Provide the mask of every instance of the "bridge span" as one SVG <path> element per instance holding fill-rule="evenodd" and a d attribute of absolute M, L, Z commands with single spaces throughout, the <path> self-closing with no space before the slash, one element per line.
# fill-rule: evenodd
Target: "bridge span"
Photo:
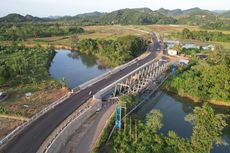
<path fill-rule="evenodd" d="M 95 100 L 100 101 L 115 97 L 118 95 L 123 94 L 130 94 L 135 95 L 139 93 L 143 90 L 148 86 L 157 81 L 159 81 L 159 77 L 161 76 L 165 76 L 165 74 L 169 68 L 170 62 L 166 61 L 167 60 L 162 60 L 161 56 L 160 56 L 144 64 L 128 74 L 122 77 L 108 86 L 96 93 L 93 97 Z"/>
<path fill-rule="evenodd" d="M 149 72 L 159 66 L 163 69 L 164 68 L 164 64 L 158 66 L 155 64 L 160 62 L 153 62 L 157 55 L 156 49 L 149 54 L 149 55 L 142 59 L 138 60 L 134 63 L 115 73 L 111 74 L 107 77 L 94 83 L 91 85 L 73 94 L 67 99 L 63 102 L 33 122 L 24 129 L 15 137 L 9 142 L 5 145 L 1 152 L 8 153 L 36 153 L 39 148 L 49 135 L 71 114 L 95 94 L 97 98 L 98 92 L 104 92 L 100 95 L 105 94 L 105 88 L 111 87 L 111 85 L 116 85 L 113 87 L 117 88 L 118 86 L 117 80 L 121 81 L 119 85 L 122 83 L 123 85 L 122 89 L 126 89 L 124 84 L 128 85 L 129 87 L 126 92 L 130 92 L 135 93 L 142 89 L 142 86 L 148 82 L 147 78 L 146 80 L 140 79 L 141 76 L 148 75 L 148 79 L 155 76 L 149 73 Z M 135 81 L 140 80 L 142 81 L 138 83 L 138 86 L 133 86 Z M 160 42 L 155 42 L 152 46 L 159 46 Z M 114 93 L 115 95 L 117 90 L 116 88 Z M 130 79 L 123 79 L 128 78 Z"/>

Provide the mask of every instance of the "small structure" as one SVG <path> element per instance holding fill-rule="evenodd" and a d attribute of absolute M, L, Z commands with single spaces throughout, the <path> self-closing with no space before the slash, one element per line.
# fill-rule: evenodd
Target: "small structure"
<path fill-rule="evenodd" d="M 121 106 L 117 106 L 116 109 L 116 113 L 115 113 L 116 115 L 116 119 L 115 124 L 116 128 L 120 129 L 121 127 Z"/>
<path fill-rule="evenodd" d="M 33 95 L 31 94 L 33 93 L 29 92 L 25 94 L 26 98 L 29 98 Z"/>
<path fill-rule="evenodd" d="M 8 94 L 5 92 L 0 92 L 0 102 L 1 102 L 7 99 L 8 98 Z"/>
<path fill-rule="evenodd" d="M 176 56 L 178 52 L 176 51 L 178 50 L 172 49 L 168 49 L 168 54 L 172 56 Z"/>
<path fill-rule="evenodd" d="M 164 41 L 167 46 L 167 48 L 172 48 L 176 45 L 179 45 L 181 43 L 178 41 L 170 40 L 166 40 Z"/>
<path fill-rule="evenodd" d="M 200 49 L 200 46 L 193 44 L 185 43 L 187 44 L 182 45 L 182 48 L 189 49 Z"/>
<path fill-rule="evenodd" d="M 200 53 L 196 54 L 196 57 L 199 59 L 204 60 L 208 59 L 208 55 L 206 54 L 205 54 Z"/>
<path fill-rule="evenodd" d="M 184 59 L 180 59 L 182 60 L 179 60 L 179 64 L 185 66 L 187 66 L 189 62 L 189 60 Z"/>
<path fill-rule="evenodd" d="M 203 46 L 201 47 L 205 50 L 209 50 L 214 51 L 215 49 L 216 48 L 212 45 L 205 45 L 207 46 Z"/>

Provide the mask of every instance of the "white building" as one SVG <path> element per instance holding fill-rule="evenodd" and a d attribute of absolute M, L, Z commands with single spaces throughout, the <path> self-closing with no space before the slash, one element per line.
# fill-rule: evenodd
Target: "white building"
<path fill-rule="evenodd" d="M 172 56 L 176 56 L 178 52 L 176 50 L 172 49 L 168 49 L 168 54 Z"/>
<path fill-rule="evenodd" d="M 169 40 L 165 40 L 163 41 L 167 44 L 167 48 L 172 48 L 176 45 L 179 45 L 181 43 L 179 41 Z"/>
<path fill-rule="evenodd" d="M 212 45 L 205 45 L 207 46 L 203 46 L 201 47 L 205 50 L 209 50 L 214 51 L 215 49 L 216 48 Z"/>
<path fill-rule="evenodd" d="M 200 49 L 200 46 L 193 44 L 185 44 L 181 47 L 183 48 L 188 49 Z"/>
<path fill-rule="evenodd" d="M 180 59 L 179 62 L 179 64 L 184 65 L 188 65 L 189 61 L 189 60 L 184 59 Z"/>

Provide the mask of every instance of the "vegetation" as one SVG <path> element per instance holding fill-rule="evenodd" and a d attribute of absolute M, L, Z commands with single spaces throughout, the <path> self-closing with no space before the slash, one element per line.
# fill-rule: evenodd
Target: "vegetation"
<path fill-rule="evenodd" d="M 230 94 L 230 51 L 225 51 L 222 49 L 220 49 L 209 53 L 207 61 L 198 60 L 194 59 L 194 62 L 191 62 L 189 66 L 185 68 L 183 67 L 179 67 L 176 75 L 171 77 L 168 81 L 165 87 L 166 89 L 178 94 L 182 96 L 186 96 L 191 98 L 193 97 L 200 101 L 213 101 L 218 104 L 218 100 L 229 104 Z"/>
<path fill-rule="evenodd" d="M 43 19 L 36 17 L 34 17 L 30 15 L 23 16 L 19 14 L 13 13 L 12 14 L 8 14 L 7 16 L 0 18 L 0 22 L 6 23 L 9 22 L 13 23 L 16 22 L 39 22 L 44 21 Z"/>
<path fill-rule="evenodd" d="M 66 86 L 64 81 L 57 81 L 51 78 L 48 72 L 49 67 L 52 60 L 55 54 L 55 51 L 51 49 L 46 49 L 38 47 L 32 48 L 26 48 L 22 46 L 12 45 L 8 46 L 0 45 L 0 91 L 7 91 L 9 97 L 4 102 L 0 103 L 0 114 L 7 115 L 30 117 L 39 111 L 45 106 L 46 106 L 62 96 L 67 92 L 67 88 L 61 88 Z M 30 92 L 33 94 L 29 97 L 26 97 L 24 93 Z"/>
<path fill-rule="evenodd" d="M 161 14 L 157 12 L 155 12 L 147 8 L 142 8 L 140 9 L 124 9 L 112 12 L 107 14 L 99 19 L 102 24 L 116 24 L 131 25 L 156 24 L 167 24 L 174 23 L 177 21 L 171 17 L 168 17 Z"/>
<path fill-rule="evenodd" d="M 77 44 L 78 48 L 83 52 L 97 56 L 104 60 L 109 66 L 116 66 L 122 64 L 135 57 L 136 57 L 145 51 L 146 51 L 147 43 L 145 40 L 139 37 L 135 36 L 122 36 L 124 37 L 120 37 L 115 40 L 94 39 L 86 39 L 80 40 Z"/>
<path fill-rule="evenodd" d="M 22 47 L 14 46 L 1 46 L 0 49 L 0 87 L 3 86 L 13 86 L 21 84 L 33 83 L 37 83 L 47 79 L 48 77 L 49 79 L 48 69 L 50 62 L 55 54 L 54 50 L 49 49 L 45 49 L 37 47 L 38 48 L 30 48 L 32 49 Z"/>
<path fill-rule="evenodd" d="M 181 35 L 181 38 L 186 39 L 191 39 L 203 41 L 213 41 L 226 42 L 230 42 L 230 34 L 224 34 L 221 32 L 216 32 L 218 31 L 213 32 L 203 31 L 190 31 L 190 30 L 186 28 L 184 29 L 183 29 L 182 33 L 178 35 Z"/>
<path fill-rule="evenodd" d="M 46 23 L 40 24 L 27 23 L 23 24 L 5 24 L 0 26 L 0 40 L 4 41 L 9 40 L 7 41 L 26 40 L 29 38 L 36 38 L 47 37 L 56 36 L 71 35 L 81 33 L 85 32 L 84 31 L 83 29 L 77 26 L 71 25 L 73 26 L 65 26 L 59 23 L 44 24 Z"/>
<path fill-rule="evenodd" d="M 178 9 L 174 10 L 167 10 L 162 8 L 158 10 L 154 11 L 148 8 L 138 8 L 134 9 L 123 9 L 107 13 L 94 12 L 76 15 L 77 16 L 68 16 L 53 18 L 41 18 L 35 17 L 28 15 L 24 16 L 17 14 L 10 14 L 0 19 L 0 24 L 11 23 L 15 24 L 16 23 L 34 22 L 41 23 L 50 23 L 55 22 L 63 23 L 67 22 L 71 23 L 75 23 L 82 26 L 87 25 L 103 25 L 108 24 L 110 25 L 115 24 L 130 25 L 165 24 L 182 24 L 199 26 L 205 28 L 210 29 L 214 29 L 229 30 L 230 28 L 229 11 L 221 14 L 218 14 L 215 12 L 199 9 L 201 8 L 194 8 L 186 10 L 182 10 Z"/>
<path fill-rule="evenodd" d="M 226 121 L 228 116 L 221 114 L 215 114 L 213 109 L 206 104 L 201 107 L 195 108 L 192 113 L 186 116 L 186 120 L 191 122 L 193 125 L 193 130 L 191 138 L 182 138 L 178 136 L 175 132 L 169 131 L 167 137 L 162 134 L 158 133 L 159 129 L 163 126 L 162 123 L 163 116 L 159 110 L 152 110 L 146 117 L 146 122 L 136 119 L 132 117 L 126 119 L 126 127 L 120 130 L 115 130 L 115 131 L 110 141 L 105 145 L 97 148 L 94 152 L 99 152 L 130 153 L 134 152 L 137 153 L 147 152 L 162 153 L 196 153 L 200 152 L 204 153 L 208 153 L 211 151 L 213 144 L 225 144 L 221 139 L 221 135 L 223 130 L 227 125 Z"/>
<path fill-rule="evenodd" d="M 20 112 L 15 112 L 1 106 L 0 107 L 0 114 L 7 115 L 11 114 L 12 116 L 12 114 L 18 116 L 22 116 L 22 113 Z"/>

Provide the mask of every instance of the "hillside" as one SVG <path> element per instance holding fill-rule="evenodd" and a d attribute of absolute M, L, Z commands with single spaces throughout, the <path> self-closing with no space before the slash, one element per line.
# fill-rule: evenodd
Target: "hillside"
<path fill-rule="evenodd" d="M 100 18 L 100 20 L 102 23 L 109 24 L 126 24 L 124 25 L 131 24 L 168 24 L 172 24 L 176 22 L 176 21 L 174 18 L 165 16 L 165 15 L 158 13 L 160 12 L 153 11 L 147 8 L 143 8 L 139 9 L 124 9 L 112 12 L 105 15 Z"/>
<path fill-rule="evenodd" d="M 162 8 L 161 8 L 158 10 L 156 11 L 166 16 L 177 16 L 181 15 L 183 11 L 180 9 L 170 10 Z"/>
<path fill-rule="evenodd" d="M 10 14 L 4 17 L 0 18 L 0 22 L 37 22 L 44 21 L 43 19 L 36 17 L 34 17 L 30 15 L 23 16 L 19 14 L 13 13 L 11 14 Z"/>
<path fill-rule="evenodd" d="M 198 25 L 201 25 L 206 24 L 206 23 L 215 21 L 217 18 L 217 16 L 213 13 L 208 11 L 202 10 L 195 10 L 197 11 L 192 10 L 188 10 L 188 11 L 183 12 L 181 15 L 176 17 L 177 21 L 178 19 L 177 23 L 180 24 Z"/>
<path fill-rule="evenodd" d="M 97 17 L 105 15 L 107 13 L 100 13 L 102 12 L 94 11 L 96 12 L 85 13 L 76 15 L 75 17 L 82 18 L 93 17 Z"/>
<path fill-rule="evenodd" d="M 193 8 L 185 10 L 177 9 L 173 10 L 169 10 L 167 9 L 161 8 L 158 10 L 156 11 L 164 15 L 169 16 L 177 17 L 178 16 L 194 15 L 205 15 L 210 14 L 214 15 L 215 13 L 210 11 L 201 9 L 197 7 Z"/>
<path fill-rule="evenodd" d="M 225 12 L 224 12 L 220 14 L 220 17 L 229 18 L 230 18 L 230 10 Z"/>
<path fill-rule="evenodd" d="M 41 18 L 35 17 L 28 15 L 24 16 L 17 14 L 10 14 L 4 17 L 0 18 L 0 22 L 12 22 L 16 23 L 21 22 L 29 22 L 52 21 L 60 21 L 69 22 L 67 21 L 75 22 L 80 25 L 97 25 L 110 24 L 135 25 L 158 24 L 183 24 L 199 26 L 206 28 L 213 29 L 217 29 L 230 30 L 230 11 L 225 11 L 221 13 L 218 13 L 214 11 L 204 10 L 197 7 L 191 9 L 183 10 L 180 9 L 170 10 L 162 8 L 158 10 L 154 11 L 148 8 L 121 9 L 109 13 L 93 12 L 75 15 L 76 16 L 66 16 L 54 18 Z"/>

